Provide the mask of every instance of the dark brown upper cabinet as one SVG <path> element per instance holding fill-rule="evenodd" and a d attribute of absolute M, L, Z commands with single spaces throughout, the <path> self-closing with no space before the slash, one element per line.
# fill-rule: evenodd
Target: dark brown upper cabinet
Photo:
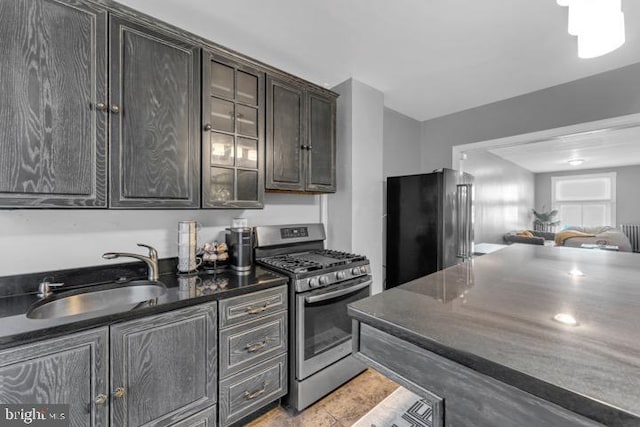
<path fill-rule="evenodd" d="M 110 16 L 110 109 L 111 123 L 110 146 L 110 206 L 121 208 L 196 208 L 200 206 L 200 146 L 198 126 L 200 115 L 200 51 L 198 47 L 182 40 L 127 20 Z"/>
<path fill-rule="evenodd" d="M 306 163 L 307 161 L 306 190 L 320 192 L 336 192 L 336 97 L 324 95 L 307 88 L 307 107 L 308 117 L 307 138 L 308 136 Z"/>
<path fill-rule="evenodd" d="M 100 7 L 78 2 L 61 2 L 54 0 L 13 0 L 0 2 L 0 89 L 0 207 L 107 207 L 106 139 L 107 114 L 104 110 L 106 102 L 106 34 L 107 12 Z"/>
<path fill-rule="evenodd" d="M 272 190 L 283 190 L 309 192 L 336 192 L 335 168 L 336 150 L 336 130 L 335 126 L 336 108 L 336 98 L 330 95 L 326 95 L 303 84 L 268 76 L 267 81 L 266 170 L 266 188 Z"/>
<path fill-rule="evenodd" d="M 202 87 L 202 205 L 205 208 L 262 208 L 264 195 L 264 73 L 219 55 L 204 51 L 202 65 L 203 82 Z"/>

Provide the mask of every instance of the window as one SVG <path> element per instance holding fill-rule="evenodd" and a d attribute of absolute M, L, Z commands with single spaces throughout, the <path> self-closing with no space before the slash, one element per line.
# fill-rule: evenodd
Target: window
<path fill-rule="evenodd" d="M 616 172 L 608 173 L 552 177 L 552 198 L 553 208 L 558 210 L 558 217 L 563 226 L 615 226 L 616 190 Z"/>

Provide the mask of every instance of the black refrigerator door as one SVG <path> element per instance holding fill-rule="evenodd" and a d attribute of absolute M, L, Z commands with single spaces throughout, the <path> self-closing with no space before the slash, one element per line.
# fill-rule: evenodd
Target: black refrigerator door
<path fill-rule="evenodd" d="M 438 215 L 441 183 L 441 174 L 437 173 L 429 174 L 393 177 L 387 178 L 387 216 L 386 261 L 386 289 L 391 288 L 434 272 L 438 270 L 439 250 L 440 246 L 438 235 L 441 228 L 441 215 Z"/>

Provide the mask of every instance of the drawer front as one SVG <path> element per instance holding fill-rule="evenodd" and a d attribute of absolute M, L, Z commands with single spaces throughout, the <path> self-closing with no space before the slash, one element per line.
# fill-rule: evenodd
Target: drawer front
<path fill-rule="evenodd" d="M 282 355 L 266 361 L 249 369 L 242 373 L 221 381 L 219 405 L 220 417 L 220 425 L 225 426 L 237 421 L 249 415 L 265 405 L 278 399 L 287 393 L 287 354 Z"/>
<path fill-rule="evenodd" d="M 230 326 L 274 313 L 287 308 L 287 286 L 282 286 L 265 290 L 220 301 L 220 327 L 222 328 Z"/>
<path fill-rule="evenodd" d="M 223 378 L 238 372 L 250 366 L 263 361 L 287 350 L 287 311 L 282 311 L 273 315 L 262 318 L 226 329 L 220 331 L 220 377 Z"/>
<path fill-rule="evenodd" d="M 215 427 L 217 418 L 216 405 L 210 407 L 187 418 L 172 425 L 172 427 Z"/>

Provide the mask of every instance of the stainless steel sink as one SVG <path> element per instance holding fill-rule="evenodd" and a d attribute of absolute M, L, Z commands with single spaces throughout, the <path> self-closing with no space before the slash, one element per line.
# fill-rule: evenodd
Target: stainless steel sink
<path fill-rule="evenodd" d="M 166 288 L 163 283 L 145 280 L 139 280 L 120 284 L 104 285 L 56 294 L 35 303 L 27 312 L 27 317 L 31 319 L 48 319 L 79 315 L 87 313 L 102 312 L 106 314 L 131 310 L 166 293 Z"/>

